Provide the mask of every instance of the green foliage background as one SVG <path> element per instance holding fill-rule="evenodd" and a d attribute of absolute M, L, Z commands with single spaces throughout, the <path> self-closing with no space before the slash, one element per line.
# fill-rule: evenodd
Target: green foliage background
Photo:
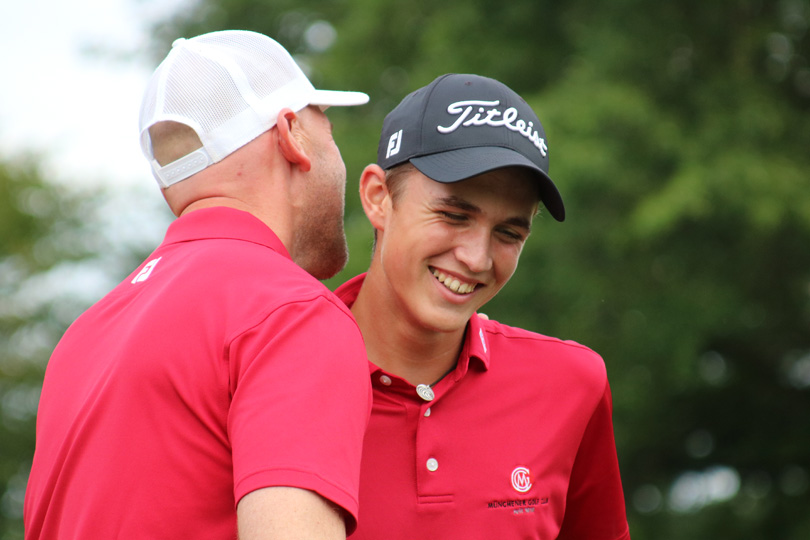
<path fill-rule="evenodd" d="M 529 101 L 546 127 L 551 155 L 551 174 L 565 198 L 568 216 L 562 225 L 541 215 L 513 280 L 484 310 L 503 322 L 587 344 L 604 355 L 613 390 L 615 427 L 633 539 L 696 539 L 802 540 L 810 537 L 810 193 L 810 2 L 804 0 L 641 1 L 464 0 L 393 2 L 374 0 L 202 0 L 155 28 L 153 59 L 160 60 L 174 38 L 227 28 L 252 29 L 275 37 L 307 65 L 316 87 L 367 91 L 372 103 L 360 108 L 329 110 L 349 176 L 346 224 L 352 257 L 346 270 L 327 284 L 333 287 L 367 267 L 372 235 L 354 192 L 361 167 L 374 161 L 382 116 L 409 92 L 445 72 L 473 72 L 502 80 Z M 0 444 L 1 539 L 19 537 L 18 498 L 32 447 L 33 417 L 18 412 L 41 376 L 48 352 L 66 322 L 52 316 L 58 306 L 45 304 L 41 311 L 16 318 L 9 309 L 0 310 L 0 340 L 17 344 L 24 329 L 38 328 L 44 345 L 18 363 L 11 347 L 0 349 L 0 405 L 3 411 Z M 27 251 L 71 226 L 55 224 L 79 215 L 69 196 L 43 184 L 31 168 L 0 168 L 0 189 L 14 192 L 0 200 L 0 269 L 4 297 L 20 281 L 7 276 L 37 275 L 60 258 L 27 264 Z M 39 189 L 60 211 L 37 214 L 20 202 L 19 190 Z"/>

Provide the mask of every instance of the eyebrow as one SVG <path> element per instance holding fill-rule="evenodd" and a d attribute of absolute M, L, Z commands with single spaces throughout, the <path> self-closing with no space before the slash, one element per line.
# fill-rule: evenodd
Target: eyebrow
<path fill-rule="evenodd" d="M 449 196 L 436 199 L 436 204 L 453 207 L 470 213 L 479 214 L 483 212 L 479 207 L 460 197 L 456 196 Z M 526 231 L 531 232 L 531 220 L 518 216 L 514 216 L 505 220 L 504 223 L 525 229 Z"/>

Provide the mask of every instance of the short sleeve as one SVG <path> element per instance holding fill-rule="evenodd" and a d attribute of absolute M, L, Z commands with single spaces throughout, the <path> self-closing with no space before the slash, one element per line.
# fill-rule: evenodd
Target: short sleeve
<path fill-rule="evenodd" d="M 233 457 L 235 501 L 254 490 L 272 486 L 290 486 L 314 491 L 346 510 L 348 533 L 352 532 L 356 526 L 362 441 L 369 417 L 371 397 L 367 361 L 360 331 L 348 312 L 327 297 L 318 297 L 307 301 L 290 302 L 275 310 L 259 324 L 232 340 L 228 353 L 232 399 L 229 415 L 228 430 Z"/>
<path fill-rule="evenodd" d="M 604 393 L 587 426 L 577 453 L 572 471 L 568 490 L 565 514 L 558 540 L 630 540 L 614 436 L 612 420 L 612 401 L 609 387 L 606 381 Z"/>

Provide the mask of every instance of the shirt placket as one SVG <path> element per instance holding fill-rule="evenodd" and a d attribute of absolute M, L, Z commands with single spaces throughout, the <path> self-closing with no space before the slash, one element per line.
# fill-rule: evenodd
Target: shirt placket
<path fill-rule="evenodd" d="M 409 421 L 416 423 L 415 452 L 415 467 L 417 482 L 417 495 L 419 504 L 433 504 L 453 502 L 452 482 L 448 475 L 447 460 L 451 458 L 446 451 L 448 447 L 441 435 L 444 431 L 441 422 L 441 398 L 451 384 L 450 380 L 443 380 L 434 389 L 434 400 L 426 401 L 417 397 L 409 408 Z"/>

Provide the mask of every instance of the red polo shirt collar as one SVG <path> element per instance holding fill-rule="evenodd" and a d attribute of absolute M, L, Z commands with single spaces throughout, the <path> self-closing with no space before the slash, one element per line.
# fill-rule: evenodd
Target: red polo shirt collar
<path fill-rule="evenodd" d="M 274 232 L 263 222 L 248 212 L 227 207 L 213 207 L 193 211 L 174 221 L 169 227 L 165 236 L 164 244 L 177 243 L 203 239 L 236 239 L 256 243 L 270 248 L 287 258 L 291 258 L 286 248 Z"/>

